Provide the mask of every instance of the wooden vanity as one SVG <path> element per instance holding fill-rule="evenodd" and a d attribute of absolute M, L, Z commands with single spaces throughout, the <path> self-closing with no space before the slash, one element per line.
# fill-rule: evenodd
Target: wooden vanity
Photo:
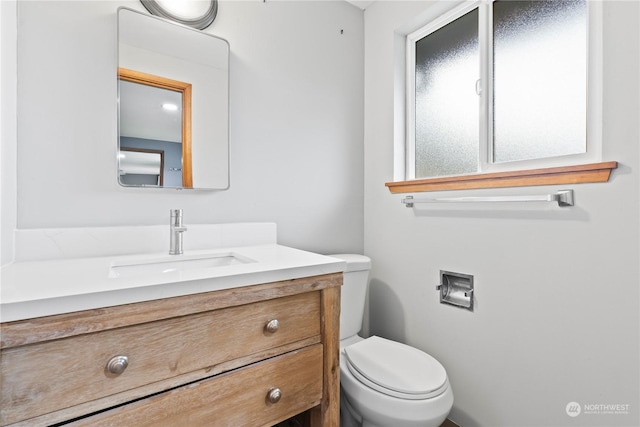
<path fill-rule="evenodd" d="M 1 323 L 1 383 L 0 426 L 41 426 L 62 423 L 72 426 L 272 426 L 299 414 L 310 427 L 339 426 L 339 327 L 341 272 L 122 305 Z"/>

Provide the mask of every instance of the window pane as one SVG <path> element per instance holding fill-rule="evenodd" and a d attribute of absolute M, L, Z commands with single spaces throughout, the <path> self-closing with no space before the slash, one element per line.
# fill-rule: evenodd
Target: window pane
<path fill-rule="evenodd" d="M 587 13 L 585 1 L 497 1 L 493 3 L 494 41 L 494 144 L 493 149 L 495 163 L 580 153 L 586 152 L 586 125 Z"/>
<path fill-rule="evenodd" d="M 479 77 L 478 10 L 475 9 L 442 28 L 430 34 L 416 42 L 415 160 L 416 166 L 415 177 L 419 178 L 470 173 L 475 173 L 478 169 L 479 107 L 479 100 L 475 90 L 475 84 Z"/>

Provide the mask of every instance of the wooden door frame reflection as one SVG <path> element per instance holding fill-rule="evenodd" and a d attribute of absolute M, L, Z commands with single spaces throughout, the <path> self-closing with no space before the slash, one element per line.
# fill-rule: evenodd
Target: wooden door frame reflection
<path fill-rule="evenodd" d="M 182 94 L 182 184 L 184 188 L 193 188 L 192 165 L 192 132 L 191 109 L 191 99 L 192 85 L 187 83 L 137 71 L 123 68 L 118 68 L 119 79 L 122 80 L 179 92 Z"/>

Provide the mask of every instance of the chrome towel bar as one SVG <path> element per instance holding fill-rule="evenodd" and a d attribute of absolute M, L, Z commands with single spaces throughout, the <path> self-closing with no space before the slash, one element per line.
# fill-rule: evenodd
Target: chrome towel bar
<path fill-rule="evenodd" d="M 573 206 L 574 204 L 573 190 L 560 190 L 553 194 L 536 195 L 514 196 L 484 196 L 462 197 L 438 198 L 414 198 L 412 195 L 402 199 L 401 202 L 409 208 L 413 207 L 417 203 L 455 203 L 478 202 L 557 202 L 558 206 L 562 207 Z"/>

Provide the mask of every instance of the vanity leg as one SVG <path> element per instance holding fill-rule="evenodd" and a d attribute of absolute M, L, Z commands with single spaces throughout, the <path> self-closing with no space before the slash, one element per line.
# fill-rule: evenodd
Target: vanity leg
<path fill-rule="evenodd" d="M 324 365 L 323 392 L 322 403 L 310 410 L 310 427 L 339 427 L 340 381 L 339 349 L 340 305 L 340 298 L 341 286 L 326 288 L 321 291 L 322 329 L 322 339 L 324 347 L 324 354 L 323 361 Z"/>

